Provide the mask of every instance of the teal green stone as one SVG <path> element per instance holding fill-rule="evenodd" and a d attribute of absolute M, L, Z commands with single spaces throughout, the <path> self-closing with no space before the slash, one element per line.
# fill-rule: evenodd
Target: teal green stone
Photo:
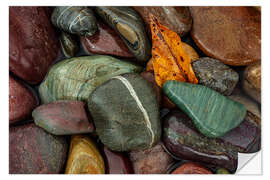
<path fill-rule="evenodd" d="M 110 56 L 98 55 L 91 56 L 77 57 L 68 59 L 61 61 L 53 66 L 50 70 L 44 81 L 39 88 L 39 92 L 42 103 L 49 103 L 58 100 L 80 100 L 86 102 L 90 94 L 94 89 L 102 84 L 108 80 L 112 77 L 122 74 L 127 73 L 139 73 L 142 71 L 142 67 L 133 64 L 129 62 L 123 61 Z"/>
<path fill-rule="evenodd" d="M 208 137 L 218 137 L 222 136 L 226 133 L 239 125 L 243 120 L 246 114 L 246 108 L 241 104 L 230 99 L 211 89 L 201 85 L 197 85 L 189 83 L 185 83 L 176 81 L 167 81 L 162 87 L 165 94 L 182 110 L 190 117 L 197 128 L 201 133 Z"/>

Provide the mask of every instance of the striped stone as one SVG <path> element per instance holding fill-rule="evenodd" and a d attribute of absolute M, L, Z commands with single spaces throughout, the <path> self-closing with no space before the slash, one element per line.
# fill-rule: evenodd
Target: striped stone
<path fill-rule="evenodd" d="M 206 136 L 211 137 L 219 137 L 238 126 L 243 120 L 246 114 L 246 109 L 243 105 L 228 98 L 211 89 L 201 85 L 197 85 L 193 84 L 174 81 L 167 81 L 163 86 L 163 90 L 166 95 L 182 110 L 192 119 L 195 125 L 200 132 Z"/>
<path fill-rule="evenodd" d="M 122 75 L 113 77 L 113 78 L 97 88 L 93 92 L 89 97 L 88 102 L 88 108 L 92 115 L 97 132 L 103 144 L 112 150 L 119 151 L 139 150 L 149 148 L 155 145 L 160 138 L 161 130 L 159 116 L 159 107 L 154 90 L 149 82 L 144 79 L 138 74 L 132 73 Z"/>

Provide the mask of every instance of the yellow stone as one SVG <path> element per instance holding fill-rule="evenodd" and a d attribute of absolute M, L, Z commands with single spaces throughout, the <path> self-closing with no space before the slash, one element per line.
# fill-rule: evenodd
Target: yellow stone
<path fill-rule="evenodd" d="M 68 159 L 65 172 L 67 174 L 105 174 L 105 170 L 104 161 L 96 146 L 92 140 L 86 135 L 75 135 L 71 137 L 71 141 L 70 146 Z"/>

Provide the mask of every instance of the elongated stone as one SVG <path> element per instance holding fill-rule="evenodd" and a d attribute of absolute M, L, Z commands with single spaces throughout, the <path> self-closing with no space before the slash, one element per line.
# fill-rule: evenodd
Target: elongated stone
<path fill-rule="evenodd" d="M 61 101 L 56 101 L 48 104 L 44 104 L 36 108 L 32 113 L 34 120 L 36 125 L 44 129 L 48 132 L 52 134 L 59 135 L 68 135 L 75 134 L 88 133 L 93 132 L 94 128 L 92 122 L 88 120 L 87 115 L 84 108 L 84 103 L 80 101 L 63 100 Z"/>
<path fill-rule="evenodd" d="M 224 95 L 229 95 L 231 94 L 239 79 L 239 77 L 238 73 L 226 65 L 216 59 L 205 57 L 199 59 L 192 63 L 192 67 L 195 73 L 195 74 L 199 81 L 199 84 L 201 84 L 210 88 Z"/>
<path fill-rule="evenodd" d="M 83 47 L 86 53 L 90 55 L 93 54 L 112 55 L 121 57 L 125 57 L 129 58 L 134 57 L 133 55 L 128 49 L 124 42 L 116 32 L 116 31 L 107 25 L 99 22 L 98 25 L 98 31 L 95 35 L 91 36 L 81 36 L 80 39 Z"/>
<path fill-rule="evenodd" d="M 82 6 L 58 6 L 56 7 L 55 7 L 51 17 L 51 22 L 52 20 L 53 25 L 61 29 L 62 30 L 72 34 L 76 34 L 82 36 L 90 36 L 96 33 L 97 29 L 96 19 L 94 15 L 92 10 L 90 8 Z"/>
<path fill-rule="evenodd" d="M 133 151 L 129 152 L 129 156 L 132 162 L 135 174 L 165 174 L 170 166 L 174 163 L 173 158 L 166 152 L 165 151 L 162 146 L 162 142 L 159 142 L 158 144 L 153 147 L 149 149 L 138 151 Z"/>
<path fill-rule="evenodd" d="M 61 47 L 62 51 L 65 56 L 65 57 L 70 58 L 74 56 L 79 50 L 79 46 L 77 42 L 75 37 L 72 35 L 62 31 L 61 33 L 60 40 Z"/>
<path fill-rule="evenodd" d="M 67 174 L 105 174 L 104 160 L 103 159 L 99 151 L 94 143 L 88 136 L 84 135 L 73 135 L 71 138 L 70 148 L 65 172 Z"/>
<path fill-rule="evenodd" d="M 172 174 L 214 174 L 211 171 L 201 165 L 202 164 L 191 162 L 187 162 L 181 165 L 172 172 Z"/>
<path fill-rule="evenodd" d="M 103 150 L 105 164 L 106 170 L 106 174 L 132 174 L 134 173 L 132 165 L 130 160 L 127 155 L 123 152 L 118 152 L 112 151 L 105 146 L 103 144 L 102 148 L 102 152 Z"/>
<path fill-rule="evenodd" d="M 57 174 L 61 172 L 64 166 L 65 160 L 67 155 L 68 145 L 64 136 L 55 136 L 48 133 L 34 124 L 35 123 L 31 123 L 20 126 L 11 127 L 9 130 L 9 173 L 12 174 Z"/>
<path fill-rule="evenodd" d="M 189 83 L 185 83 L 176 81 L 167 81 L 163 86 L 163 91 L 169 98 L 171 100 L 193 120 L 193 122 L 200 132 L 206 136 L 211 137 L 219 137 L 238 126 L 243 120 L 246 114 L 245 106 L 222 95 L 211 89 L 201 85 L 197 85 Z"/>
<path fill-rule="evenodd" d="M 237 150 L 228 144 L 224 143 L 222 140 L 215 138 L 209 138 L 204 136 L 198 132 L 189 117 L 182 112 L 178 110 L 179 111 L 172 111 L 164 117 L 163 124 L 163 141 L 166 148 L 171 154 L 178 158 L 188 160 L 200 162 L 226 168 L 234 172 L 237 167 L 237 158 L 238 160 Z"/>
<path fill-rule="evenodd" d="M 95 89 L 90 95 L 88 101 L 88 108 L 93 118 L 97 133 L 103 144 L 112 150 L 117 151 L 141 150 L 153 147 L 160 139 L 161 131 L 161 127 L 159 117 L 159 107 L 156 95 L 150 83 L 144 79 L 139 74 L 133 73 L 127 73 L 127 74 L 116 76 Z"/>
<path fill-rule="evenodd" d="M 136 58 L 139 62 L 145 62 L 150 59 L 151 53 L 151 46 L 146 33 L 143 22 L 140 16 L 135 10 L 130 7 L 117 7 L 101 6 L 95 8 L 97 14 L 111 27 L 118 33 L 125 43 L 130 51 L 131 52 L 133 53 Z"/>
<path fill-rule="evenodd" d="M 10 75 L 9 76 L 9 124 L 17 122 L 23 120 L 28 117 L 31 117 L 31 113 L 34 108 L 38 105 L 38 100 L 34 93 L 28 88 L 23 85 L 23 84 L 16 80 Z"/>
<path fill-rule="evenodd" d="M 77 57 L 61 61 L 53 66 L 50 70 L 44 82 L 39 86 L 39 92 L 41 99 L 43 103 L 47 103 L 58 100 L 77 100 L 86 101 L 92 91 L 97 87 L 114 76 L 130 72 L 141 72 L 142 68 L 139 66 L 134 65 L 128 62 L 122 61 L 110 56 L 96 55 L 92 56 Z"/>
<path fill-rule="evenodd" d="M 53 28 L 50 22 L 50 15 L 48 7 L 26 7 L 26 6 L 16 7 L 9 7 L 9 70 L 13 72 L 17 76 L 31 84 L 37 84 L 41 82 L 45 76 L 50 66 L 57 58 L 60 53 L 60 47 L 56 33 Z"/>

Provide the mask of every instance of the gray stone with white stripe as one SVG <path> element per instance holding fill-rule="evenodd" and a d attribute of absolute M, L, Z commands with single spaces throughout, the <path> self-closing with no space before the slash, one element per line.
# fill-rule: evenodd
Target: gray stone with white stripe
<path fill-rule="evenodd" d="M 159 107 L 156 95 L 150 83 L 144 79 L 139 74 L 133 73 L 129 73 L 114 77 L 97 88 L 90 95 L 88 101 L 88 108 L 92 115 L 97 132 L 98 135 L 103 144 L 112 150 L 117 151 L 144 150 L 154 146 L 159 141 L 161 134 L 161 125 L 159 115 Z"/>

